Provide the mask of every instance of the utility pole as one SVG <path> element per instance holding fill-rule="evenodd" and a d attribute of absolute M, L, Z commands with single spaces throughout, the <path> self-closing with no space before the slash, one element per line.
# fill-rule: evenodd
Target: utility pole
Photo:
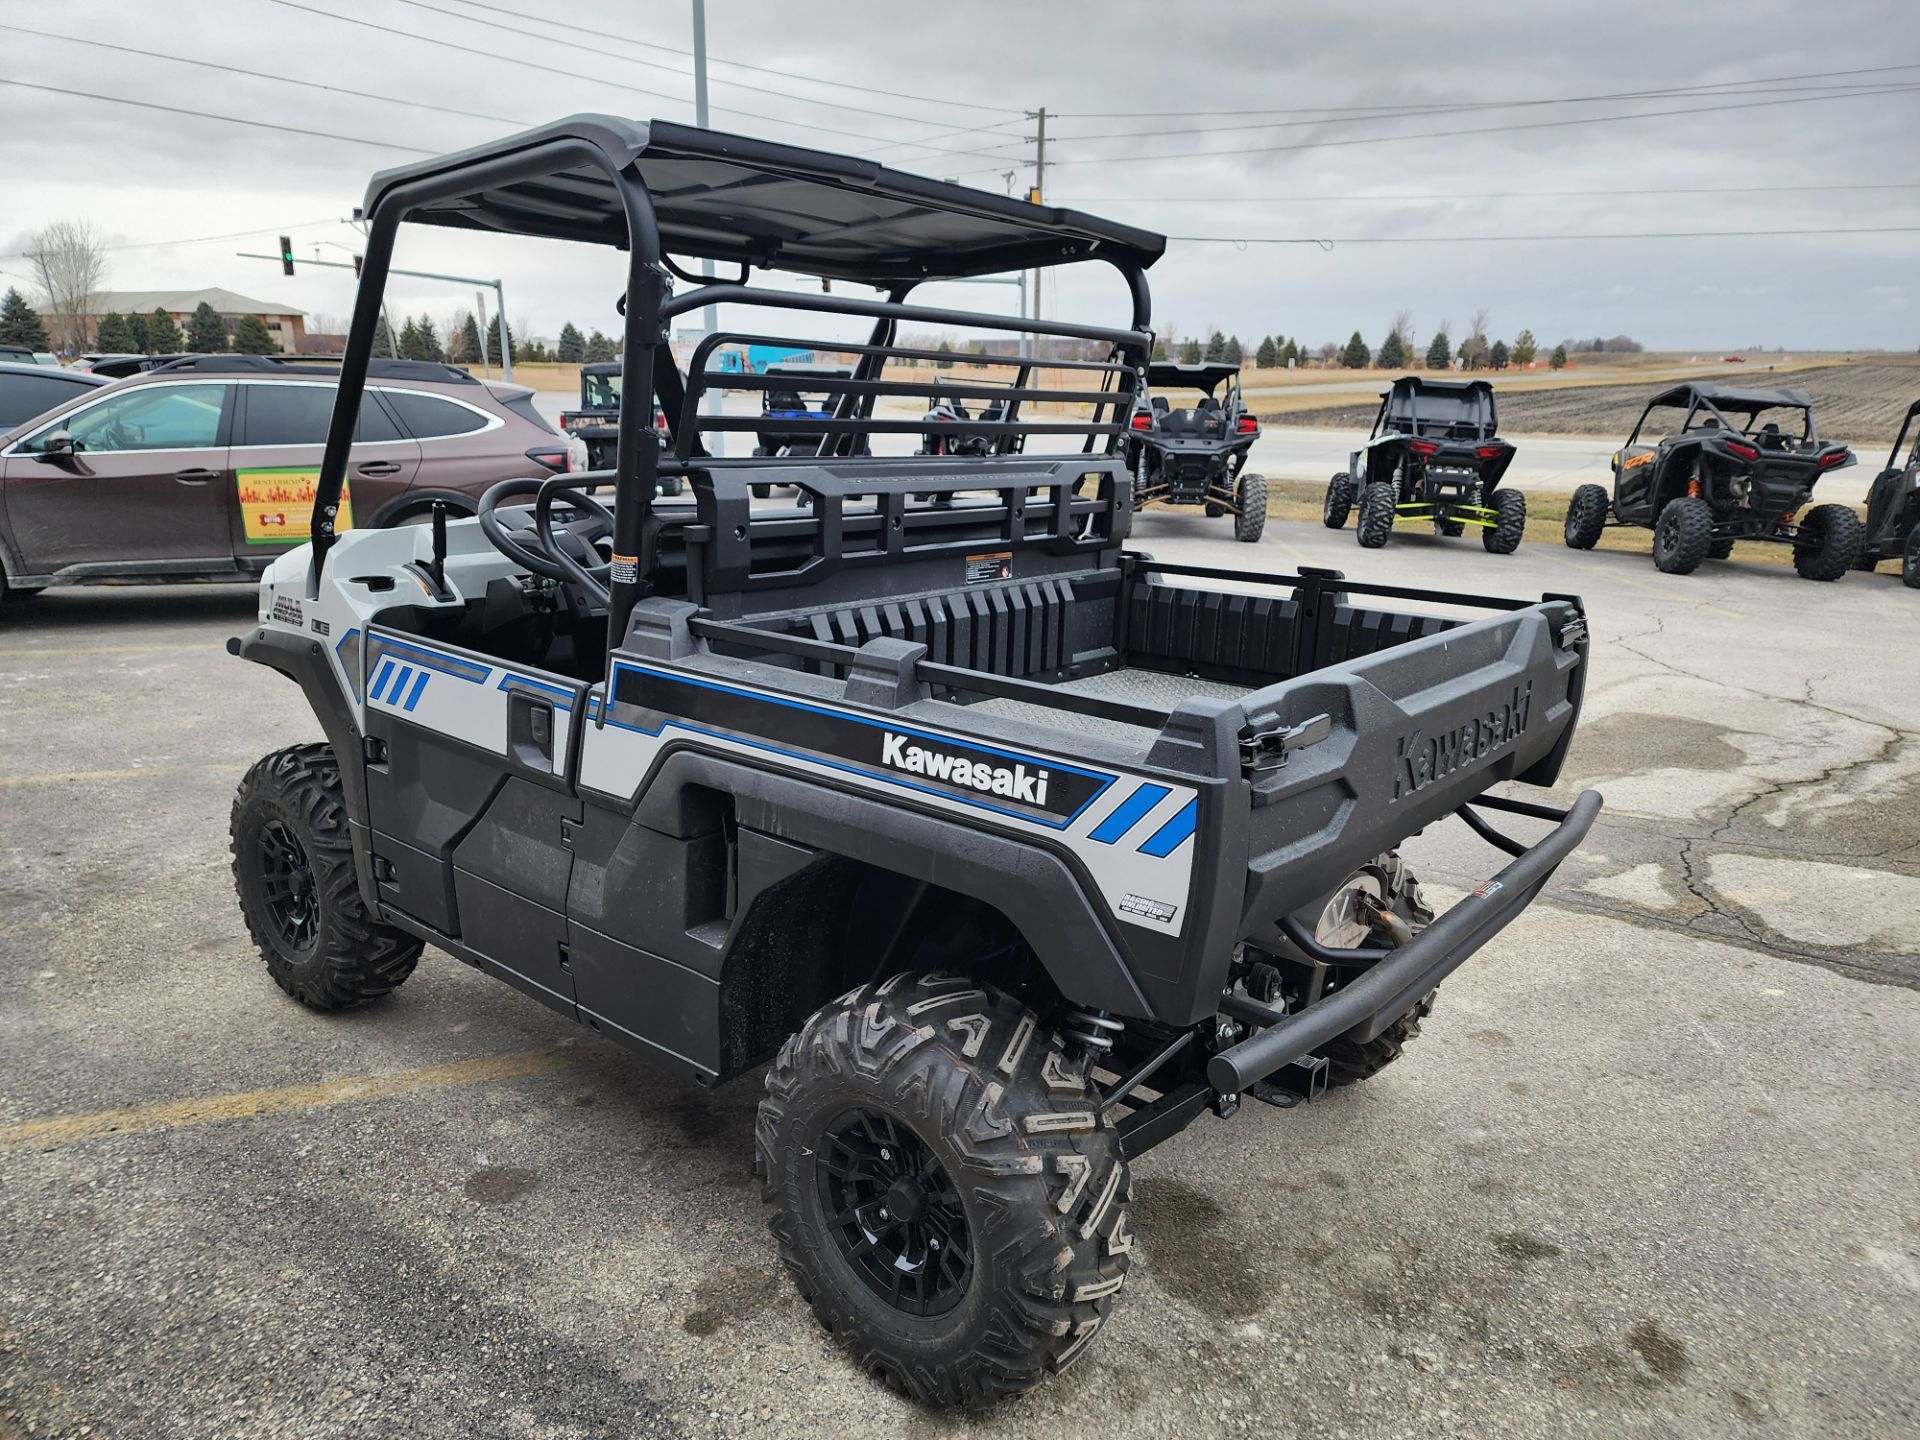
<path fill-rule="evenodd" d="M 1027 115 L 1037 121 L 1036 140 L 1035 177 L 1029 198 L 1033 204 L 1043 204 L 1046 156 L 1046 108 L 1043 106 Z M 1038 321 L 1041 311 L 1041 271 L 1034 270 L 1031 288 L 1032 319 Z M 1022 354 L 1031 354 L 1033 336 L 1022 337 L 1028 342 Z"/>
<path fill-rule="evenodd" d="M 704 0 L 691 0 L 692 12 L 696 124 L 703 129 L 709 127 L 708 89 L 704 6 Z M 703 328 L 707 336 L 717 332 L 717 308 L 710 305 L 703 308 Z M 724 455 L 724 433 L 717 432 L 709 440 L 714 455 Z M 702 262 L 702 278 L 710 283 L 715 272 L 712 258 L 704 258 Z"/>

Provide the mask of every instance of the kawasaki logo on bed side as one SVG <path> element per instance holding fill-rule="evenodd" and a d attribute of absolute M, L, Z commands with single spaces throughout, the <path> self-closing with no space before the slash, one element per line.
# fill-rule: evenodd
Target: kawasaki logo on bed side
<path fill-rule="evenodd" d="M 1114 776 L 1051 758 L 1044 759 L 913 729 L 901 723 L 758 693 L 708 679 L 618 665 L 610 721 L 655 735 L 677 728 L 724 734 L 784 755 L 821 762 L 886 783 L 919 790 L 1057 828 L 1070 823 L 1113 783 Z"/>
<path fill-rule="evenodd" d="M 1030 770 L 1023 764 L 995 764 L 945 750 L 933 749 L 917 742 L 917 738 L 887 731 L 882 740 L 881 763 L 885 766 L 965 788 L 1004 797 L 1044 809 L 1047 803 L 1049 771 L 1045 768 Z"/>
<path fill-rule="evenodd" d="M 1525 731 L 1529 717 L 1532 683 L 1515 687 L 1509 701 L 1433 736 L 1417 729 L 1399 741 L 1397 772 L 1391 802 L 1416 793 L 1437 781 L 1508 746 Z"/>

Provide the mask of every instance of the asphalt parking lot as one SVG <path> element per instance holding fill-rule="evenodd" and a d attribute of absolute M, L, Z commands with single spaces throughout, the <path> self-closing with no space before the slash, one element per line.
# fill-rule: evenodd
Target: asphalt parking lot
<path fill-rule="evenodd" d="M 1776 566 L 1732 564 L 1667 578 L 1644 556 L 1529 546 L 1503 560 L 1472 543 L 1403 535 L 1379 555 L 1316 527 L 1274 523 L 1258 549 L 1231 545 L 1225 523 L 1165 512 L 1143 518 L 1134 542 L 1161 557 L 1267 569 L 1336 564 L 1357 578 L 1587 599 L 1596 633 L 1592 677 L 1568 784 L 1606 791 L 1608 811 L 1544 900 L 1447 984 L 1423 1038 L 1377 1081 L 1302 1109 L 1203 1122 L 1135 1167 L 1138 1262 L 1114 1321 L 1078 1370 L 982 1420 L 922 1413 L 876 1388 L 832 1350 L 774 1263 L 749 1165 L 754 1086 L 706 1092 L 675 1082 L 434 951 L 402 991 L 363 1012 L 321 1017 L 287 1001 L 247 946 L 227 874 L 226 807 L 243 769 L 264 751 L 318 736 L 295 687 L 221 648 L 253 613 L 250 589 L 118 589 L 46 595 L 0 634 L 0 1437 L 829 1435 L 1884 1436 L 1920 1433 L 1920 615 L 1891 573 L 1815 586 Z M 1451 825 L 1416 840 L 1409 852 L 1441 886 L 1465 886 L 1501 862 Z"/>

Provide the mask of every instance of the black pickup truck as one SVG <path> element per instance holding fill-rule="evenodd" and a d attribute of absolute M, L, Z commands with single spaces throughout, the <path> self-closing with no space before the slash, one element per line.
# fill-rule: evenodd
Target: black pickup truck
<path fill-rule="evenodd" d="M 366 260 L 308 546 L 276 561 L 264 579 L 259 622 L 229 648 L 301 683 L 326 739 L 266 756 L 236 797 L 231 840 L 242 911 L 273 979 L 305 1005 L 349 1008 L 402 984 L 428 943 L 703 1084 L 765 1076 L 753 1145 L 780 1256 L 821 1320 L 870 1372 L 929 1404 L 980 1405 L 1027 1388 L 1081 1356 L 1108 1316 L 1132 1259 L 1129 1164 L 1200 1116 L 1305 1102 L 1398 1057 L 1449 975 L 1527 907 L 1596 819 L 1591 791 L 1564 811 L 1490 791 L 1556 780 L 1581 707 L 1589 637 L 1579 601 L 1488 599 L 1350 582 L 1336 573 L 1256 574 L 1158 563 L 1126 547 L 1135 501 L 1122 449 L 1152 343 L 1147 278 L 1160 235 L 892 171 L 876 163 L 668 124 L 580 116 L 373 180 Z M 636 405 L 622 407 L 614 472 L 504 482 L 471 521 L 334 534 L 333 518 L 396 229 L 402 220 L 626 245 L 625 376 L 672 416 L 670 449 Z M 780 377 L 720 374 L 718 347 L 761 342 L 782 316 L 794 345 L 850 357 L 838 404 L 807 455 L 713 456 L 703 436 L 758 428 L 763 417 L 702 408 L 719 385 L 779 387 Z M 1119 270 L 1132 313 L 1105 325 L 972 314 L 910 304 L 915 283 L 1091 260 Z M 1045 386 L 941 381 L 924 334 L 944 325 L 1093 343 L 1099 357 L 1050 362 Z M 1452 816 L 1502 852 L 1503 866 L 1438 914 L 1397 847 Z M 1020 440 L 976 455 L 906 454 L 931 399 L 1003 402 L 974 428 Z M 713 304 L 751 316 L 704 339 L 682 366 L 666 344 L 674 319 Z M 882 287 L 884 299 L 750 285 L 760 268 Z M 753 504 L 752 485 L 796 486 L 810 505 Z M 700 285 L 685 256 L 739 266 L 738 277 Z M 871 327 L 859 343 L 809 334 L 851 317 Z M 685 479 L 684 501 L 656 498 L 661 477 Z M 1514 818 L 1546 827 L 1529 841 L 1498 828 Z M 1011 344 L 977 362 L 1021 371 Z"/>

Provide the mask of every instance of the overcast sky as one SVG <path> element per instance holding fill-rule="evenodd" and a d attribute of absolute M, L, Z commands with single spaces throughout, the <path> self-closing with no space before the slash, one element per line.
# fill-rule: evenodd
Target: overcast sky
<path fill-rule="evenodd" d="M 1158 329 L 1343 340 L 1357 325 L 1376 345 L 1398 310 L 1412 310 L 1417 336 L 1486 308 L 1495 337 L 1529 328 L 1542 340 L 1624 332 L 1660 349 L 1916 347 L 1920 341 L 1914 257 L 1920 238 L 1920 7 L 1907 0 L 1705 3 L 1274 5 L 1245 3 L 937 4 L 709 0 L 713 125 L 882 160 L 996 190 L 1031 181 L 1030 108 L 1049 110 L 1048 198 L 1183 237 L 1312 237 L 1333 247 L 1175 242 L 1153 273 Z M 689 0 L 584 6 L 540 0 L 223 0 L 133 5 L 94 0 L 0 0 L 0 79 L 180 108 L 182 115 L 0 83 L 0 252 L 52 218 L 89 219 L 117 248 L 108 256 L 110 289 L 223 286 L 323 316 L 351 310 L 351 272 L 302 271 L 234 256 L 290 230 L 301 256 L 349 257 L 357 233 L 341 223 L 380 167 L 438 152 L 584 109 L 691 121 Z M 622 264 L 611 252 L 405 230 L 397 265 L 505 278 L 509 312 L 550 338 L 565 319 L 613 331 Z M 1090 266 L 1048 298 L 1048 312 L 1106 320 L 1122 313 L 1117 284 Z M 1499 236 L 1907 227 L 1890 233 L 1518 242 Z M 459 288 L 396 279 L 390 305 L 441 317 L 473 297 Z M 223 123 L 213 113 L 334 133 L 326 140 Z M 1689 94 L 1461 109 L 1706 86 Z M 1011 309 L 977 290 L 941 294 L 944 303 Z M 262 234 L 204 244 L 148 244 L 257 228 Z M 1654 111 L 1695 112 L 1570 126 L 1560 122 Z M 0 253 L 0 284 L 19 282 L 25 261 Z M 391 97 L 383 101 L 294 86 L 293 79 Z M 1356 106 L 1428 111 L 1360 121 Z M 345 22 L 348 16 L 429 38 L 406 38 Z M 238 68 L 239 74 L 161 59 L 166 54 Z M 560 25 L 614 27 L 599 40 Z M 21 27 L 96 43 L 40 39 Z"/>

